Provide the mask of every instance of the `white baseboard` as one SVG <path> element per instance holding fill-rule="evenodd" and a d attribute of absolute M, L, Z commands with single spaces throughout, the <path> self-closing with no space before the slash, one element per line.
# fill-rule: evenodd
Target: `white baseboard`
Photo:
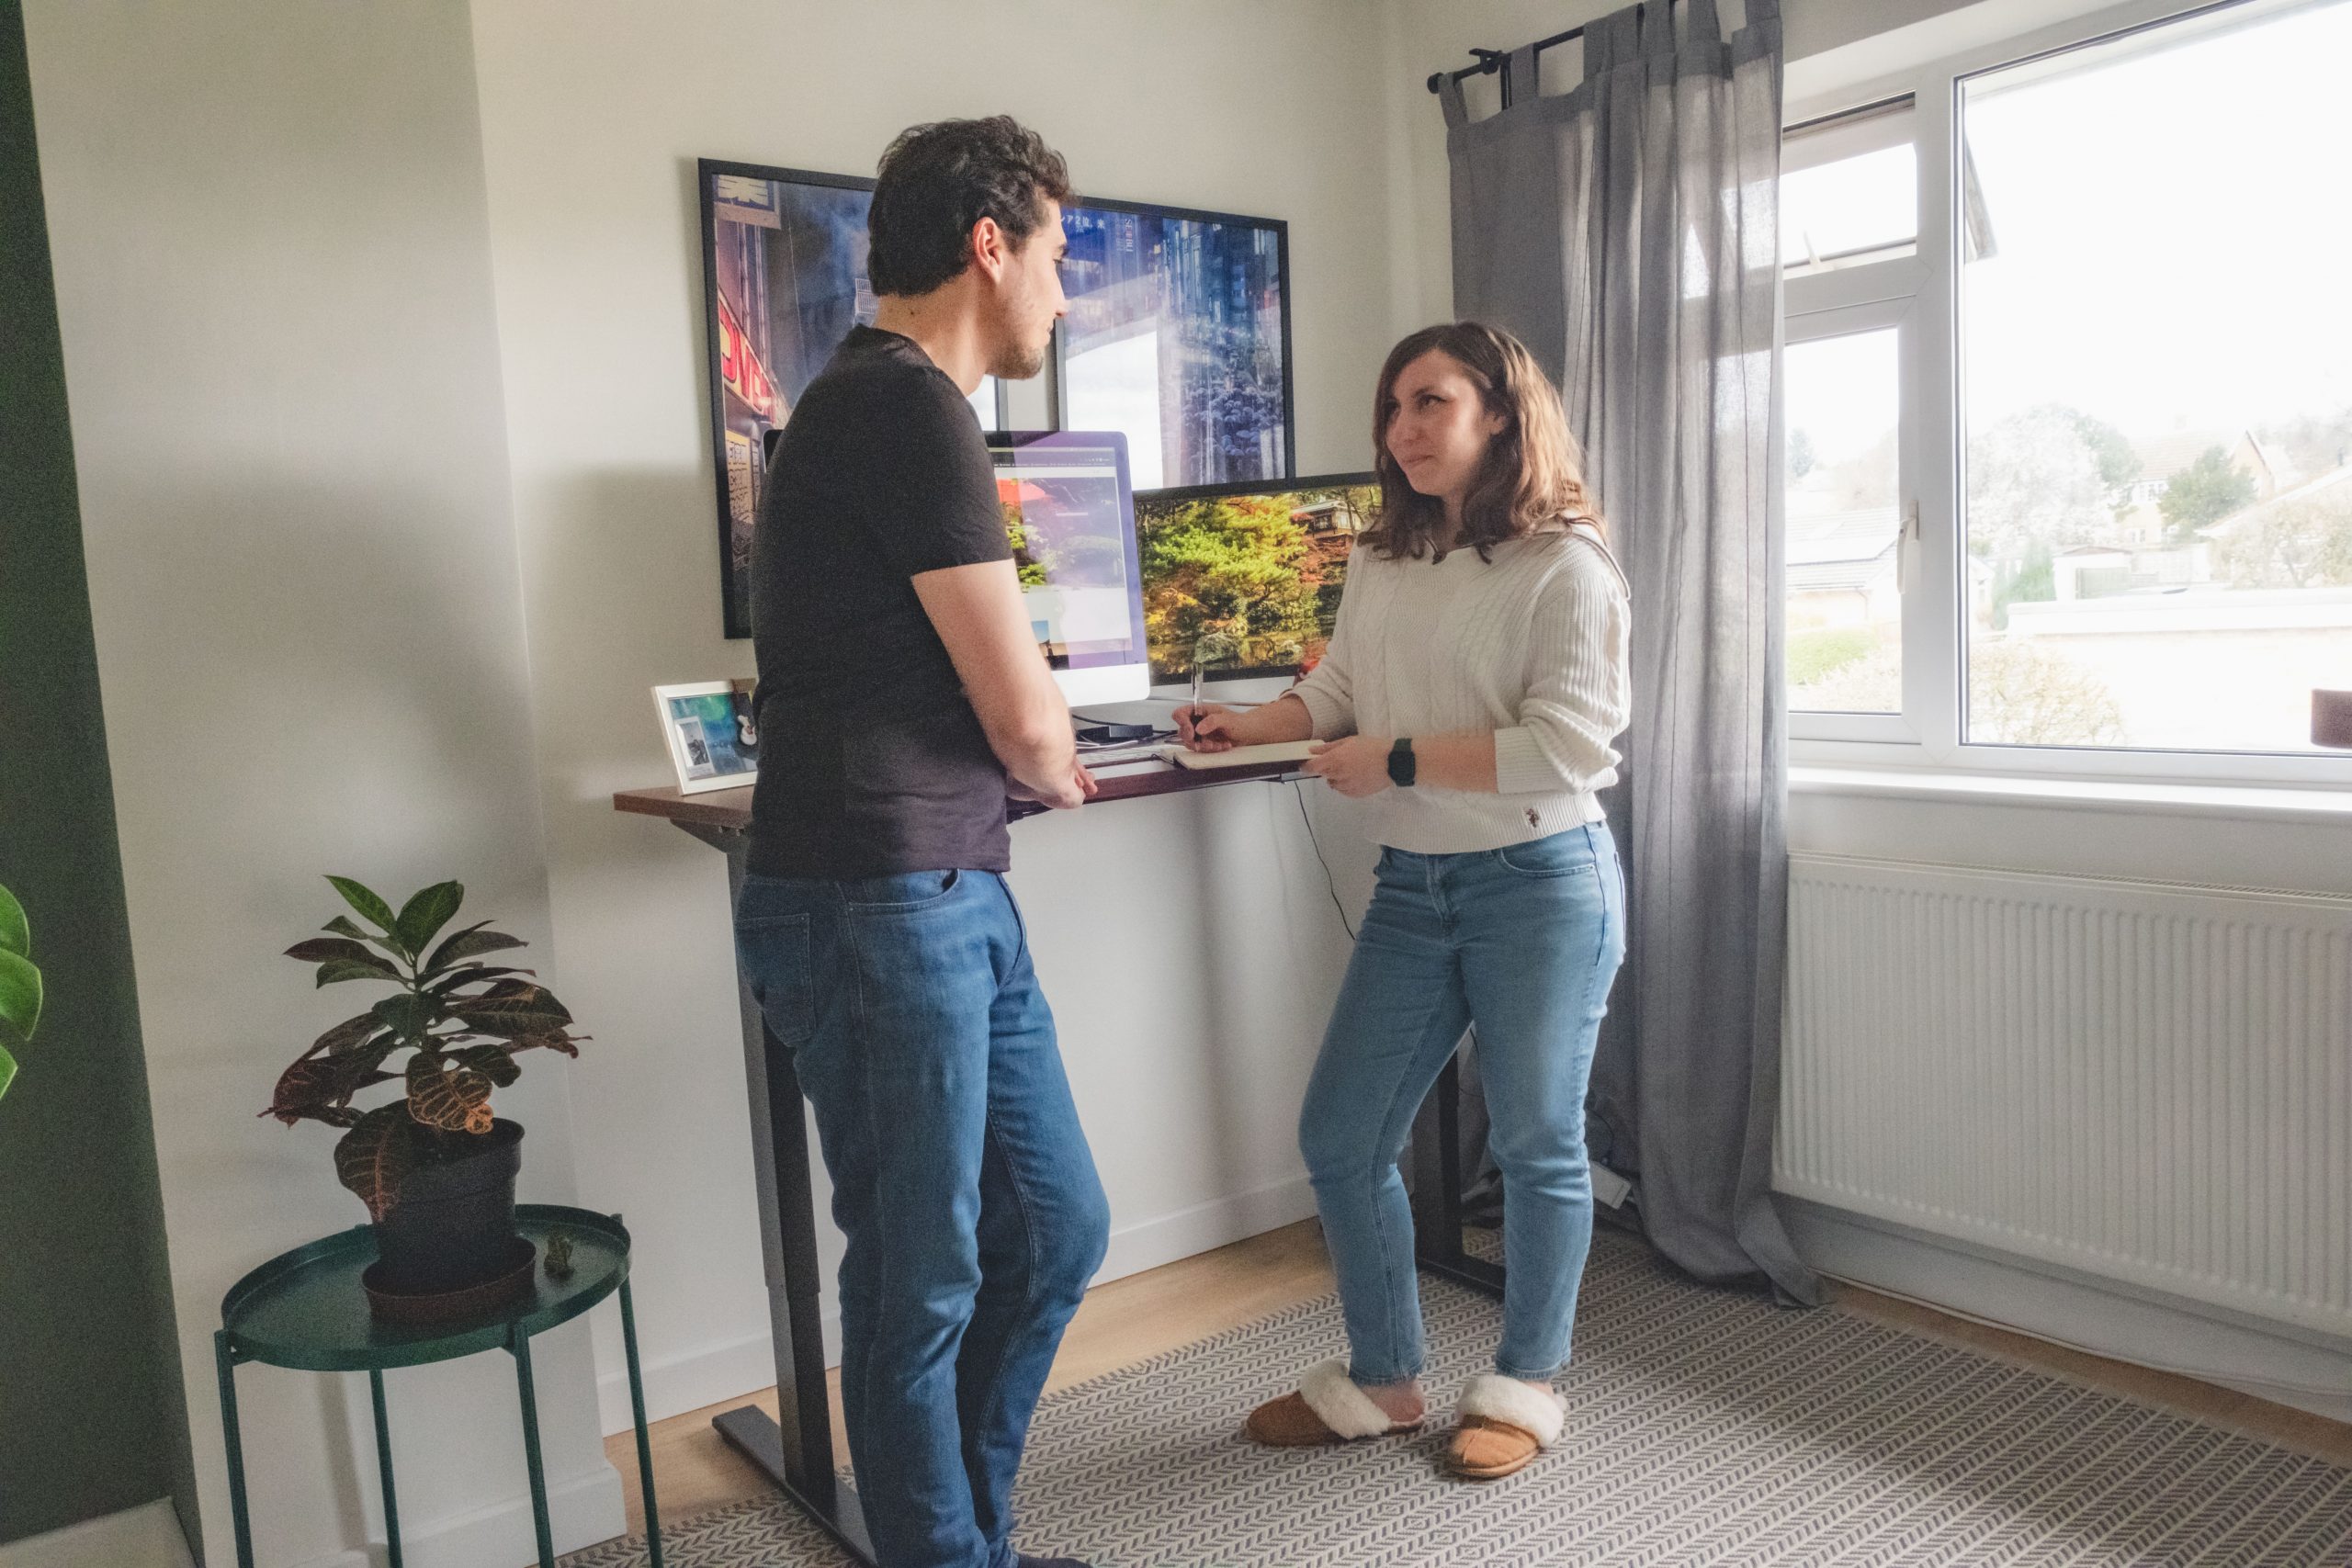
<path fill-rule="evenodd" d="M 1105 1262 L 1092 1281 L 1098 1286 L 1274 1230 L 1311 1216 L 1316 1212 L 1310 1184 L 1303 1175 L 1113 1230 Z M 771 1337 L 763 1331 L 641 1368 L 648 1418 L 656 1421 L 775 1384 Z M 608 1437 L 632 1427 L 625 1364 L 599 1377 L 598 1394 L 604 1430 Z M 841 1341 L 839 1314 L 829 1281 L 821 1320 L 828 1366 L 838 1365 Z"/>
<path fill-rule="evenodd" d="M 194 1568 L 193 1559 L 171 1501 L 160 1499 L 0 1547 L 0 1568 Z"/>
<path fill-rule="evenodd" d="M 776 1377 L 771 1334 L 764 1331 L 641 1367 L 648 1421 L 657 1421 L 775 1385 Z M 611 1372 L 600 1374 L 597 1390 L 603 1431 L 606 1437 L 630 1430 L 633 1424 L 624 1360 Z M 837 1310 L 827 1310 L 823 1318 L 829 1365 L 838 1360 L 839 1328 Z"/>
<path fill-rule="evenodd" d="M 1280 1228 L 1312 1216 L 1317 1212 L 1309 1181 L 1303 1175 L 1113 1230 L 1105 1262 L 1092 1282 L 1098 1286 Z"/>
<path fill-rule="evenodd" d="M 2352 1344 L 2295 1325 L 2267 1324 L 2242 1314 L 2194 1303 L 1782 1195 L 1778 1202 L 1801 1257 L 1822 1272 L 2117 1359 L 2154 1366 L 2342 1422 L 2352 1422 Z"/>
<path fill-rule="evenodd" d="M 481 1568 L 484 1564 L 528 1563 L 537 1561 L 533 1509 L 527 1493 L 468 1513 L 426 1524 L 402 1517 L 402 1551 L 405 1568 Z M 602 1463 L 569 1481 L 550 1481 L 548 1493 L 552 1543 L 558 1555 L 580 1551 L 626 1533 L 626 1507 L 620 1475 L 611 1464 Z M 339 1557 L 311 1568 L 337 1568 L 345 1559 Z M 372 1553 L 352 1559 L 360 1564 L 382 1561 Z"/>

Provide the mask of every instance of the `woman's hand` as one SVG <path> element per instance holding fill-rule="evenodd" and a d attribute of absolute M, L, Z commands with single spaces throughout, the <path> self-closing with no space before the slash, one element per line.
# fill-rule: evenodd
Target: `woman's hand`
<path fill-rule="evenodd" d="M 1241 742 L 1231 732 L 1243 715 L 1239 711 L 1219 705 L 1204 703 L 1196 707 L 1187 702 L 1175 707 L 1174 720 L 1180 743 L 1189 750 L 1200 752 L 1219 752 L 1230 750 Z"/>
<path fill-rule="evenodd" d="M 1306 774 L 1322 778 L 1341 795 L 1353 798 L 1368 796 L 1393 786 L 1387 772 L 1387 757 L 1394 742 L 1388 738 L 1357 735 L 1314 746 L 1303 770 Z"/>

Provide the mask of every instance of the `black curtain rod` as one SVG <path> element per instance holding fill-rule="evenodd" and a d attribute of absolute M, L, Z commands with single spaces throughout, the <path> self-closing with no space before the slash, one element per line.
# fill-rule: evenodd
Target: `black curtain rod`
<path fill-rule="evenodd" d="M 1503 72 L 1508 84 L 1508 62 L 1511 51 L 1474 48 L 1468 50 L 1477 63 L 1448 73 L 1442 71 L 1431 73 L 1427 80 L 1427 90 L 1433 95 L 1439 92 L 1447 79 L 1458 82 L 1476 76 Z M 1551 48 L 1580 39 L 1587 28 L 1579 26 L 1536 41 L 1532 48 L 1538 55 Z M 1637 15 L 1646 6 L 1636 6 Z"/>

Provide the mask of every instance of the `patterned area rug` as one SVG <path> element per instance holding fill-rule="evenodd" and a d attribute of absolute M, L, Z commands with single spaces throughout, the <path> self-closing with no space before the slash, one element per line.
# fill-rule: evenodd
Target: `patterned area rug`
<path fill-rule="evenodd" d="M 1119 1568 L 1405 1568 L 1408 1565 L 1807 1565 L 2256 1568 L 2352 1566 L 2352 1471 L 1829 1310 L 1797 1313 L 1673 1277 L 1636 1241 L 1603 1233 L 1586 1278 L 1574 1364 L 1562 1379 L 1570 1417 L 1561 1448 L 1516 1477 L 1480 1487 L 1442 1476 L 1443 1430 L 1336 1450 L 1268 1453 L 1237 1437 L 1243 1413 L 1343 1346 L 1336 1298 L 1326 1298 L 1052 1395 L 1041 1406 L 1023 1478 L 1021 1545 Z M 663 1545 L 671 1568 L 836 1568 L 841 1556 L 789 1507 L 761 1500 L 674 1525 Z M 1432 1396 L 1445 1400 L 1485 1363 L 1500 1326 L 1497 1303 L 1425 1278 Z M 567 1568 L 637 1568 L 643 1544 L 624 1540 L 566 1558 Z"/>

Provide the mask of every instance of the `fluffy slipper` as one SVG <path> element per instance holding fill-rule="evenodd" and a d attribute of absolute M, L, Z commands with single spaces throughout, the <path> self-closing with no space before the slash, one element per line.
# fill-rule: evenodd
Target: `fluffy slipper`
<path fill-rule="evenodd" d="M 1490 1480 L 1507 1476 L 1525 1467 L 1544 1448 L 1557 1440 L 1565 1422 L 1565 1405 L 1558 1396 L 1499 1374 L 1487 1373 L 1473 1378 L 1464 1389 L 1458 1405 L 1459 1425 L 1450 1445 L 1448 1461 L 1453 1472 L 1467 1479 Z"/>
<path fill-rule="evenodd" d="M 1315 1366 L 1304 1377 L 1299 1390 L 1259 1407 L 1247 1418 L 1243 1433 L 1251 1440 L 1268 1447 L 1302 1447 L 1326 1445 L 1419 1430 L 1420 1423 L 1396 1423 L 1348 1377 L 1346 1362 L 1337 1359 Z"/>

